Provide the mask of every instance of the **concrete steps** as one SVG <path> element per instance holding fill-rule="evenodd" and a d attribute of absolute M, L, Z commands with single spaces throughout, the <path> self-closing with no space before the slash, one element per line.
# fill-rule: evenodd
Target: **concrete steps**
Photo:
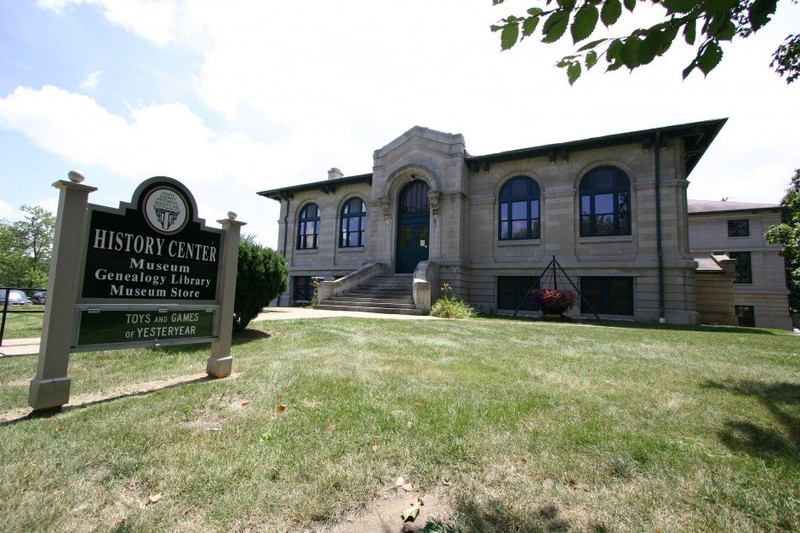
<path fill-rule="evenodd" d="M 421 315 L 427 315 L 425 311 L 416 309 L 413 302 L 412 287 L 413 280 L 411 274 L 398 274 L 396 275 L 376 276 L 353 288 L 324 301 L 317 305 L 317 309 L 330 310 L 372 312 L 392 314 Z"/>

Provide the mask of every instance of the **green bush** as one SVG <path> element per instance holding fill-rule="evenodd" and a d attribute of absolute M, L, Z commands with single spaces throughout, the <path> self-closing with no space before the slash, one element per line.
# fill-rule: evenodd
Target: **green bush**
<path fill-rule="evenodd" d="M 237 282 L 234 307 L 233 327 L 235 331 L 241 331 L 245 329 L 251 320 L 255 318 L 269 302 L 286 290 L 288 282 L 288 268 L 284 259 L 281 255 L 269 248 L 255 243 L 253 236 L 247 236 L 240 242 L 238 257 Z"/>
<path fill-rule="evenodd" d="M 433 305 L 430 312 L 431 316 L 446 318 L 455 318 L 460 319 L 475 317 L 475 310 L 467 303 L 455 297 L 452 287 L 448 284 L 444 283 L 441 288 L 442 295 Z"/>

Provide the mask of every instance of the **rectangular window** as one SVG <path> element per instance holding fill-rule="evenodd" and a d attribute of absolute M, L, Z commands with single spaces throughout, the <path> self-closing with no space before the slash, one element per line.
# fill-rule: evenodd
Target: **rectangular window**
<path fill-rule="evenodd" d="M 753 306 L 749 306 L 737 305 L 735 308 L 735 312 L 737 316 L 738 324 L 739 326 L 750 327 L 755 327 L 755 315 Z"/>
<path fill-rule="evenodd" d="M 293 301 L 311 301 L 314 294 L 314 288 L 312 284 L 312 277 L 308 276 L 293 276 Z"/>
<path fill-rule="evenodd" d="M 580 281 L 581 293 L 581 314 L 589 314 L 593 311 L 598 314 L 633 316 L 634 310 L 633 277 L 582 277 Z"/>
<path fill-rule="evenodd" d="M 728 220 L 728 237 L 747 237 L 750 235 L 749 228 L 749 219 L 738 219 L 736 220 Z"/>
<path fill-rule="evenodd" d="M 751 252 L 729 252 L 729 257 L 736 260 L 736 271 L 737 277 L 734 283 L 741 284 L 753 284 L 751 257 Z"/>
<path fill-rule="evenodd" d="M 497 279 L 497 308 L 503 310 L 515 310 L 519 307 L 520 310 L 531 311 L 539 311 L 538 301 L 534 301 L 531 297 L 530 290 L 536 283 L 538 277 L 534 276 L 499 276 Z"/>

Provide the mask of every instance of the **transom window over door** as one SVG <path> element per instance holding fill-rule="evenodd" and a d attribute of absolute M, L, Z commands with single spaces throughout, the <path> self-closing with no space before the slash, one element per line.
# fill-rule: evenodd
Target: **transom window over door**
<path fill-rule="evenodd" d="M 540 189 L 538 184 L 531 178 L 524 176 L 518 176 L 506 182 L 500 190 L 499 201 L 499 240 L 532 239 L 540 238 Z"/>
<path fill-rule="evenodd" d="M 595 236 L 631 235 L 631 207 L 630 180 L 625 172 L 618 168 L 611 166 L 602 166 L 594 169 L 584 176 L 580 184 L 580 233 L 582 237 Z"/>
<path fill-rule="evenodd" d="M 419 181 L 414 181 L 404 188 L 400 195 L 399 208 L 399 214 L 423 214 L 427 215 L 429 207 L 429 200 L 428 196 L 429 188 L 425 182 Z"/>
<path fill-rule="evenodd" d="M 366 214 L 365 203 L 359 198 L 353 198 L 344 204 L 341 213 L 341 224 L 340 247 L 363 247 L 365 244 L 366 220 Z"/>
<path fill-rule="evenodd" d="M 298 230 L 297 249 L 316 249 L 318 246 L 319 228 L 320 222 L 319 209 L 316 204 L 312 203 L 307 205 L 301 210 L 298 221 Z"/>

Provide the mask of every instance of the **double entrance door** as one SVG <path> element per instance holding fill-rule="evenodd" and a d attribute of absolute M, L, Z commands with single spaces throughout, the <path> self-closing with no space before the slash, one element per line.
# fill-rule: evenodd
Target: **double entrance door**
<path fill-rule="evenodd" d="M 421 181 L 413 181 L 404 187 L 399 196 L 398 206 L 396 250 L 396 273 L 412 273 L 418 263 L 428 259 L 430 246 L 428 188 L 427 184 Z"/>

